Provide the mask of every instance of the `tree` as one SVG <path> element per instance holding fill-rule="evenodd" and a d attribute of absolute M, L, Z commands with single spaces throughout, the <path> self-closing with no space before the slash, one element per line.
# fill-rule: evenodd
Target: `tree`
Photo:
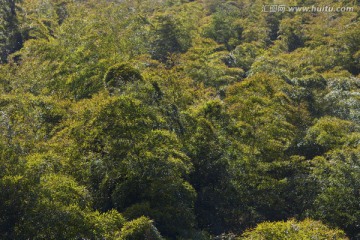
<path fill-rule="evenodd" d="M 15 7 L 16 1 L 14 0 L 1 0 L 0 3 L 1 7 L 0 8 L 0 64 L 7 62 L 8 55 L 18 50 L 22 47 L 23 41 L 21 34 L 18 27 L 18 22 L 17 18 L 16 5 Z"/>
<path fill-rule="evenodd" d="M 230 84 L 240 80 L 244 77 L 244 70 L 237 65 L 231 63 L 232 59 L 229 59 L 229 53 L 223 49 L 214 41 L 210 39 L 196 39 L 194 42 L 193 47 L 189 49 L 187 53 L 183 54 L 183 56 L 181 60 L 185 62 L 184 66 L 184 70 L 195 83 L 199 84 L 197 85 L 204 84 L 208 89 L 213 86 L 217 90 L 224 91 L 225 87 Z"/>
<path fill-rule="evenodd" d="M 220 234 L 231 229 L 232 224 L 229 219 L 233 220 L 229 214 L 232 210 L 230 206 L 235 205 L 237 200 L 235 191 L 231 183 L 231 176 L 229 172 L 229 161 L 228 146 L 229 142 L 225 138 L 225 133 L 219 129 L 229 127 L 229 117 L 225 112 L 224 105 L 219 101 L 209 101 L 190 112 L 186 117 L 184 137 L 182 136 L 186 151 L 192 162 L 195 170 L 190 174 L 190 181 L 197 193 L 197 199 L 195 203 L 195 211 L 199 227 L 213 234 Z M 227 196 L 225 200 L 222 196 Z"/>
<path fill-rule="evenodd" d="M 170 54 L 186 52 L 191 45 L 191 39 L 189 31 L 181 26 L 179 22 L 170 15 L 158 15 L 155 19 L 156 22 L 154 28 L 152 35 L 153 37 L 152 39 L 150 53 L 154 59 L 164 62 L 169 58 Z"/>
<path fill-rule="evenodd" d="M 59 154 L 70 160 L 64 162 L 66 171 L 88 186 L 96 201 L 96 208 L 102 211 L 113 209 L 123 212 L 127 218 L 134 219 L 145 215 L 156 221 L 158 229 L 166 236 L 174 237 L 183 235 L 194 226 L 193 206 L 196 194 L 193 188 L 186 180 L 192 167 L 188 157 L 182 152 L 180 144 L 175 134 L 161 128 L 162 119 L 150 105 L 136 97 L 142 97 L 140 92 L 126 92 L 120 96 L 110 96 L 102 94 L 93 99 L 85 100 L 79 103 L 77 107 L 78 114 L 74 115 L 66 129 L 57 136 Z M 64 147 L 67 151 L 63 152 Z"/>
<path fill-rule="evenodd" d="M 226 100 L 230 115 L 235 122 L 229 134 L 233 139 L 232 158 L 234 159 L 231 165 L 232 181 L 240 199 L 242 211 L 238 213 L 246 224 L 250 225 L 265 220 L 282 220 L 301 213 L 311 205 L 316 193 L 314 183 L 310 177 L 310 164 L 304 157 L 292 154 L 291 150 L 299 133 L 297 129 L 298 119 L 307 114 L 305 109 L 296 107 L 295 103 L 287 96 L 286 92 L 291 91 L 291 87 L 281 79 L 263 74 L 258 74 L 230 87 Z"/>
<path fill-rule="evenodd" d="M 0 194 L 0 237 L 3 239 L 14 239 L 16 236 L 15 231 L 15 227 L 24 214 L 26 206 L 24 206 L 31 196 L 27 194 L 31 185 L 23 178 L 22 174 L 24 171 L 24 163 L 15 152 L 12 148 L 5 144 L 6 143 L 2 136 L 0 144 L 0 186 L 2 190 Z"/>
<path fill-rule="evenodd" d="M 240 11 L 237 7 L 231 4 L 223 4 L 218 7 L 216 12 L 212 16 L 212 20 L 210 24 L 204 31 L 204 36 L 214 39 L 218 43 L 224 44 L 227 50 L 229 51 L 235 48 L 235 46 L 239 44 L 242 39 L 243 26 L 240 21 L 236 18 L 239 17 Z"/>
<path fill-rule="evenodd" d="M 196 194 L 191 185 L 184 180 L 191 169 L 191 165 L 185 154 L 181 152 L 179 144 L 175 136 L 169 132 L 157 130 L 149 133 L 142 142 L 135 145 L 134 149 L 129 152 L 123 162 L 123 168 L 117 178 L 120 183 L 116 185 L 112 196 L 112 200 L 115 207 L 120 210 L 125 210 L 125 216 L 133 219 L 142 215 L 147 215 L 156 221 L 159 229 L 164 235 L 173 237 L 185 234 L 187 229 L 191 229 L 194 224 L 193 205 Z M 147 203 L 147 207 L 140 207 Z"/>
<path fill-rule="evenodd" d="M 318 120 L 313 126 L 308 129 L 307 135 L 304 139 L 310 144 L 314 144 L 318 146 L 318 148 L 322 150 L 319 155 L 333 149 L 343 146 L 344 144 L 349 145 L 355 140 L 350 138 L 353 136 L 356 138 L 356 134 L 358 133 L 357 126 L 352 122 L 331 117 L 323 117 Z"/>
<path fill-rule="evenodd" d="M 144 239 L 161 240 L 163 239 L 151 220 L 145 217 L 141 217 L 137 219 L 136 219 L 125 224 L 121 230 L 121 235 L 120 240 L 135 240 Z"/>
<path fill-rule="evenodd" d="M 104 82 L 105 88 L 110 92 L 108 93 L 112 94 L 116 91 L 117 92 L 122 92 L 119 90 L 125 87 L 123 86 L 127 83 L 137 81 L 143 81 L 143 78 L 138 70 L 133 68 L 128 64 L 118 64 L 120 65 L 116 65 L 109 68 L 104 77 Z"/>
<path fill-rule="evenodd" d="M 238 45 L 230 54 L 231 59 L 232 57 L 232 66 L 240 67 L 246 71 L 250 70 L 252 64 L 255 60 L 255 58 L 263 52 L 259 49 L 262 49 L 254 44 L 246 43 L 242 43 L 244 44 Z"/>
<path fill-rule="evenodd" d="M 298 48 L 299 48 L 303 47 L 306 40 L 304 36 L 303 30 L 302 27 L 304 26 L 299 24 L 303 21 L 300 17 L 297 16 L 292 19 L 288 18 L 287 19 L 283 19 L 280 23 L 279 30 L 279 37 L 284 45 L 285 50 L 289 52 L 291 52 Z"/>
<path fill-rule="evenodd" d="M 342 230 L 335 229 L 331 229 L 325 225 L 320 222 L 309 219 L 306 219 L 302 221 L 297 221 L 293 219 L 285 222 L 265 222 L 257 225 L 253 230 L 249 230 L 244 233 L 239 239 L 257 239 L 261 240 L 264 239 L 273 240 L 280 239 L 278 240 L 289 239 L 341 239 L 345 240 L 348 239 L 345 234 Z"/>
<path fill-rule="evenodd" d="M 359 188 L 360 184 L 359 179 L 360 174 L 359 169 L 359 148 L 358 146 L 354 148 L 345 147 L 331 151 L 324 156 L 313 158 L 314 165 L 313 175 L 318 182 L 321 190 L 314 203 L 313 207 L 310 211 L 312 216 L 332 226 L 335 226 L 344 229 L 349 236 L 355 239 L 359 237 L 359 220 L 360 216 L 359 199 Z M 360 138 L 359 133 L 357 133 L 357 142 Z"/>

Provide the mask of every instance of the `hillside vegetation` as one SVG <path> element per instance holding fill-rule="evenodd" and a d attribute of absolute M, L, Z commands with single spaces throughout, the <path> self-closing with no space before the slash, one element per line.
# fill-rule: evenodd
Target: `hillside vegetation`
<path fill-rule="evenodd" d="M 354 12 L 263 12 L 263 5 L 272 1 L 251 0 L 0 0 L 0 239 L 72 239 L 147 240 L 174 239 L 183 240 L 228 239 L 360 239 L 360 13 L 357 0 L 284 0 L 288 6 L 354 6 Z"/>

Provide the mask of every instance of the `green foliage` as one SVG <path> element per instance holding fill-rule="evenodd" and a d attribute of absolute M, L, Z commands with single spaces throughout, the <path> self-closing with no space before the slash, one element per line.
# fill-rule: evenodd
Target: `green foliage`
<path fill-rule="evenodd" d="M 39 144 L 44 140 L 50 138 L 53 134 L 54 127 L 61 121 L 65 114 L 65 112 L 60 102 L 56 103 L 51 98 L 43 97 L 36 97 L 30 94 L 28 94 L 23 96 L 3 95 L 0 98 L 2 114 L 0 116 L 1 121 L 0 128 L 4 138 L 1 140 L 5 142 L 19 154 L 27 154 L 31 152 L 35 145 Z"/>
<path fill-rule="evenodd" d="M 137 219 L 136 219 L 125 224 L 121 230 L 121 237 L 118 239 L 125 240 L 138 240 L 142 239 L 161 240 L 163 239 L 151 220 L 145 217 L 141 217 Z"/>
<path fill-rule="evenodd" d="M 31 210 L 26 214 L 26 218 L 22 220 L 18 229 L 18 235 L 25 237 L 54 239 L 59 238 L 65 238 L 69 239 L 88 235 L 89 227 L 84 221 L 84 214 L 83 210 L 88 203 L 89 196 L 84 188 L 77 185 L 73 180 L 68 177 L 51 174 L 53 175 L 44 176 L 40 179 L 40 183 L 38 187 L 38 198 L 33 203 Z"/>
<path fill-rule="evenodd" d="M 237 67 L 237 66 L 229 68 L 226 64 L 228 61 L 228 53 L 222 50 L 217 43 L 212 40 L 208 39 L 201 39 L 201 41 L 195 42 L 193 47 L 189 49 L 187 53 L 184 56 L 184 60 L 188 63 L 184 66 L 185 70 L 194 81 L 198 83 L 202 83 L 208 87 L 214 87 L 218 89 L 222 87 L 226 86 L 239 80 L 243 77 L 244 73 L 243 69 Z"/>
<path fill-rule="evenodd" d="M 293 51 L 298 48 L 304 46 L 305 38 L 303 33 L 302 26 L 303 20 L 299 17 L 298 16 L 291 19 L 285 19 L 281 21 L 279 28 L 279 36 L 281 40 L 284 45 L 285 50 L 290 52 Z"/>
<path fill-rule="evenodd" d="M 150 53 L 154 59 L 164 62 L 167 60 L 170 54 L 186 52 L 191 45 L 191 39 L 190 35 L 189 30 L 186 29 L 170 15 L 160 15 L 155 17 L 155 21 L 156 21 L 152 35 L 153 35 L 153 39 L 151 45 Z"/>
<path fill-rule="evenodd" d="M 226 126 L 228 117 L 225 112 L 223 104 L 219 101 L 209 101 L 191 112 L 186 124 L 185 141 L 186 151 L 191 159 L 195 170 L 190 174 L 191 183 L 197 191 L 197 199 L 195 205 L 197 220 L 200 227 L 214 234 L 219 234 L 228 229 L 228 209 L 226 203 L 234 201 L 233 190 L 228 173 L 229 157 L 226 151 L 226 144 L 230 143 L 223 139 L 222 133 L 215 128 L 220 125 Z M 221 197 L 227 195 L 226 199 Z"/>
<path fill-rule="evenodd" d="M 292 102 L 284 92 L 287 87 L 284 81 L 280 79 L 265 75 L 256 75 L 242 82 L 234 84 L 230 87 L 228 96 L 226 100 L 229 107 L 229 111 L 238 121 L 237 126 L 241 134 L 247 145 L 251 147 L 254 154 L 259 154 L 268 155 L 268 158 L 274 158 L 282 156 L 277 154 L 283 153 L 293 140 L 295 128 L 294 129 L 295 120 L 291 118 L 296 116 L 295 109 L 293 109 Z"/>
<path fill-rule="evenodd" d="M 117 184 L 112 195 L 113 203 L 118 210 L 126 209 L 125 215 L 131 218 L 139 217 L 139 214 L 145 215 L 158 220 L 160 231 L 167 235 L 173 236 L 177 234 L 181 235 L 183 230 L 184 231 L 193 225 L 194 217 L 192 212 L 193 204 L 196 194 L 192 186 L 181 178 L 186 176 L 191 167 L 186 156 L 180 150 L 177 142 L 175 136 L 167 132 L 161 131 L 152 132 L 128 154 L 128 156 L 124 161 L 124 169 L 120 179 L 124 179 L 121 183 Z M 139 203 L 147 203 L 151 204 L 146 208 L 139 208 Z"/>
<path fill-rule="evenodd" d="M 240 21 L 238 21 L 239 15 L 240 13 L 239 8 L 231 4 L 223 4 L 217 8 L 217 10 L 212 16 L 212 20 L 210 25 L 205 29 L 204 34 L 207 37 L 214 39 L 216 42 L 224 44 L 228 50 L 232 50 L 234 47 L 240 43 L 242 36 L 243 27 Z"/>
<path fill-rule="evenodd" d="M 348 145 L 350 144 L 349 139 L 351 135 L 357 130 L 358 133 L 359 129 L 356 130 L 356 125 L 352 122 L 334 118 L 325 117 L 318 120 L 308 131 L 307 135 L 305 139 L 313 144 L 317 144 L 326 151 L 335 148 L 336 146 L 340 146 L 344 144 Z"/>
<path fill-rule="evenodd" d="M 265 75 L 259 74 L 251 77 L 242 82 L 230 86 L 225 100 L 234 123 L 231 127 L 229 135 L 234 138 L 234 145 L 231 150 L 234 160 L 231 164 L 231 171 L 234 175 L 232 183 L 239 195 L 242 210 L 235 215 L 240 215 L 245 221 L 253 224 L 264 219 L 278 220 L 288 218 L 300 213 L 310 205 L 316 193 L 313 181 L 309 178 L 310 172 L 310 163 L 300 156 L 292 155 L 298 132 L 299 119 L 306 116 L 306 110 L 296 106 L 286 93 L 293 90 L 282 79 Z M 302 119 L 302 123 L 306 123 L 306 119 Z"/>
<path fill-rule="evenodd" d="M 24 202 L 28 200 L 28 196 L 26 196 L 27 187 L 22 177 L 18 175 L 13 176 L 7 176 L 1 177 L 0 181 L 0 185 L 2 192 L 0 196 L 1 202 L 0 208 L 1 216 L 0 220 L 1 238 L 6 239 L 13 239 L 16 235 L 14 232 L 16 227 L 16 223 L 21 219 L 24 214 Z"/>
<path fill-rule="evenodd" d="M 243 238 L 272 239 L 346 238 L 341 230 L 332 230 L 313 220 L 282 222 L 288 219 L 303 219 L 309 216 L 334 228 L 341 228 L 353 239 L 359 238 L 359 145 L 360 141 L 359 19 L 358 8 L 353 1 L 290 1 L 287 5 L 331 5 L 338 7 L 354 5 L 354 12 L 283 12 L 272 13 L 262 12 L 263 5 L 271 3 L 261 0 L 207 1 L 165 0 L 158 1 L 104 0 L 72 1 L 68 0 L 31 0 L 24 1 L 0 0 L 0 189 L 0 239 L 234 239 L 253 226 L 259 227 L 245 232 Z"/>
<path fill-rule="evenodd" d="M 3 239 L 13 239 L 15 236 L 15 232 L 14 234 L 16 224 L 22 217 L 24 213 L 24 204 L 29 198 L 26 193 L 28 190 L 29 185 L 27 185 L 22 175 L 24 168 L 24 164 L 14 152 L 14 151 L 4 145 L 0 142 L 0 187 L 2 190 L 0 194 L 0 237 Z"/>
<path fill-rule="evenodd" d="M 304 221 L 299 222 L 295 220 L 291 220 L 284 222 L 267 222 L 257 225 L 255 229 L 249 230 L 242 235 L 239 239 L 266 239 L 270 240 L 275 239 L 331 239 L 348 239 L 345 235 L 343 231 L 330 229 L 324 225 L 320 222 L 309 219 L 305 219 Z"/>
<path fill-rule="evenodd" d="M 14 0 L 1 0 L 0 3 L 0 64 L 7 62 L 8 55 L 18 50 L 22 47 L 23 40 L 18 28 L 18 23 L 16 15 L 16 5 L 15 7 L 16 1 Z"/>
<path fill-rule="evenodd" d="M 114 239 L 118 239 L 119 234 L 120 236 L 121 229 L 126 223 L 125 219 L 120 213 L 115 210 L 111 210 L 105 213 L 93 212 L 87 215 L 87 217 L 91 223 L 92 225 L 92 231 L 93 235 L 97 238 Z"/>
<path fill-rule="evenodd" d="M 232 58 L 229 60 L 231 65 L 239 67 L 245 70 L 246 71 L 250 70 L 252 64 L 255 60 L 257 56 L 259 56 L 262 52 L 261 48 L 260 47 L 253 44 L 248 43 L 244 43 L 244 44 L 239 45 L 232 51 L 230 57 Z"/>
<path fill-rule="evenodd" d="M 358 225 L 360 213 L 359 202 L 359 178 L 360 174 L 359 169 L 359 145 L 357 144 L 357 148 L 345 148 L 331 151 L 323 157 L 318 157 L 313 160 L 315 164 L 313 176 L 317 179 L 322 190 L 316 199 L 312 212 L 313 216 L 325 222 L 330 225 L 342 228 L 347 232 L 349 236 L 356 238 L 359 237 L 359 225 Z M 357 143 L 359 142 L 359 133 L 357 139 Z"/>
<path fill-rule="evenodd" d="M 144 80 L 143 79 L 143 78 L 138 70 L 133 68 L 128 64 L 121 64 L 110 67 L 109 69 L 108 69 L 104 77 L 104 84 L 106 89 L 112 94 L 115 92 L 117 92 L 121 89 L 122 89 L 125 84 L 129 82 L 140 81 Z"/>
<path fill-rule="evenodd" d="M 328 84 L 328 90 L 320 104 L 325 107 L 323 111 L 332 116 L 351 121 L 360 124 L 360 108 L 360 99 L 358 95 L 359 78 L 344 78 L 339 78 L 329 79 Z"/>

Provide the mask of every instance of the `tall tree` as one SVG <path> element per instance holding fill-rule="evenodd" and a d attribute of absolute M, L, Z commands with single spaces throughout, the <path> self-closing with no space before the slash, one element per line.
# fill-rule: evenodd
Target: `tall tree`
<path fill-rule="evenodd" d="M 21 34 L 18 28 L 18 23 L 16 13 L 16 0 L 1 0 L 0 3 L 0 63 L 4 63 L 8 61 L 7 60 L 8 55 L 18 50 L 22 47 L 23 42 Z"/>

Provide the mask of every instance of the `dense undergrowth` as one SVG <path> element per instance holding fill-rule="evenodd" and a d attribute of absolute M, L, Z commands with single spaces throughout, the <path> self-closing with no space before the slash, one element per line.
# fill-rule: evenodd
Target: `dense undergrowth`
<path fill-rule="evenodd" d="M 353 6 L 353 12 L 261 12 L 266 1 L 238 0 L 231 1 L 209 0 L 22 0 L 0 0 L 0 239 L 7 239 L 256 239 L 360 239 L 360 31 L 357 1 L 313 0 L 285 1 L 290 6 Z"/>

